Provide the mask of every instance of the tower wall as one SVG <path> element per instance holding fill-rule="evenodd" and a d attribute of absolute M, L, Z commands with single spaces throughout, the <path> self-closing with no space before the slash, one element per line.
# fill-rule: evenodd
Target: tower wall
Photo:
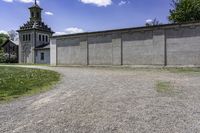
<path fill-rule="evenodd" d="M 26 31 L 22 32 L 19 32 L 19 63 L 24 63 L 33 64 L 34 62 L 34 53 L 35 55 L 34 51 L 35 45 L 34 47 L 35 42 L 34 38 L 35 38 L 34 32 L 32 31 Z M 31 37 L 29 41 L 29 39 L 27 40 L 22 39 L 27 35 L 30 35 Z"/>
<path fill-rule="evenodd" d="M 53 33 L 51 29 L 43 22 L 42 23 L 41 11 L 42 13 L 42 8 L 40 8 L 36 3 L 31 7 L 29 8 L 30 12 L 30 20 L 22 26 L 20 28 L 18 31 L 19 33 L 19 63 L 29 63 L 27 64 L 41 63 L 41 62 L 45 63 L 49 62 L 50 55 L 48 54 L 44 54 L 48 57 L 45 57 L 45 60 L 39 58 L 37 54 L 38 50 L 38 47 L 40 50 L 38 51 L 43 51 L 42 54 L 45 53 L 50 53 L 50 48 L 46 48 L 45 46 L 49 45 L 50 41 L 50 39 L 49 39 L 52 35 Z"/>

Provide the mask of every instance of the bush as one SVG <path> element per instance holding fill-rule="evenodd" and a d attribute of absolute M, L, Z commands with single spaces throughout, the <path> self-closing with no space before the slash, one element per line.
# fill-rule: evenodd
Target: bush
<path fill-rule="evenodd" d="M 3 50 L 0 50 L 0 63 L 18 63 L 18 60 L 16 55 L 10 55 L 10 56 L 9 58 L 9 54 L 3 52 Z"/>
<path fill-rule="evenodd" d="M 6 62 L 6 58 L 5 54 L 1 48 L 0 51 L 0 63 L 5 63 Z"/>
<path fill-rule="evenodd" d="M 9 58 L 9 54 L 5 53 L 4 55 L 4 59 L 5 59 L 3 63 L 18 63 L 18 60 L 16 55 L 12 55 L 12 53 Z"/>

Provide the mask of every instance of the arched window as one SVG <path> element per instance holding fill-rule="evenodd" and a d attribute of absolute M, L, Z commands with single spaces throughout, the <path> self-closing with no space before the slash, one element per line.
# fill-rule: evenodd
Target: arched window
<path fill-rule="evenodd" d="M 31 17 L 34 17 L 34 12 L 31 12 Z"/>
<path fill-rule="evenodd" d="M 42 39 L 44 42 L 45 40 L 45 36 L 43 34 Z"/>
<path fill-rule="evenodd" d="M 41 17 L 40 16 L 39 12 L 37 12 L 37 18 Z"/>
<path fill-rule="evenodd" d="M 23 35 L 23 41 L 25 41 L 25 35 Z"/>
<path fill-rule="evenodd" d="M 39 35 L 39 41 L 41 41 L 41 35 Z"/>
<path fill-rule="evenodd" d="M 31 34 L 28 35 L 28 40 L 31 41 Z"/>
<path fill-rule="evenodd" d="M 46 36 L 46 42 L 48 42 L 48 36 Z"/>
<path fill-rule="evenodd" d="M 25 38 L 26 42 L 28 39 L 28 35 L 26 33 L 26 40 Z"/>

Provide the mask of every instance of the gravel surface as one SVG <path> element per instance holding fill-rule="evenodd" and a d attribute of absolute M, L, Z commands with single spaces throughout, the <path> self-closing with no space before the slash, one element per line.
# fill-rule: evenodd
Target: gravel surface
<path fill-rule="evenodd" d="M 62 81 L 51 90 L 45 93 L 29 97 L 18 99 L 9 103 L 0 104 L 0 132 L 13 133 L 37 133 L 41 132 L 45 133 L 49 132 L 54 133 L 70 132 L 71 133 L 102 133 L 106 132 L 111 133 L 153 133 L 200 133 L 200 74 L 180 74 L 170 73 L 166 71 L 150 70 L 141 70 L 102 68 L 56 67 L 54 68 L 41 66 L 41 68 L 54 70 L 60 72 L 63 76 Z M 156 91 L 155 86 L 158 81 L 170 82 L 173 88 L 173 93 L 160 93 Z"/>

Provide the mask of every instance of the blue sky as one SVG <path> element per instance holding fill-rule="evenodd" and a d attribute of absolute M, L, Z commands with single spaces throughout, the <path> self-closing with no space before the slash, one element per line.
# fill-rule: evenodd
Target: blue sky
<path fill-rule="evenodd" d="M 98 31 L 111 29 L 126 28 L 131 27 L 144 26 L 146 20 L 151 19 L 157 18 L 160 22 L 164 23 L 168 23 L 167 17 L 169 13 L 170 6 L 171 0 L 40 0 L 39 4 L 43 9 L 43 21 L 47 24 L 56 32 L 60 34 L 64 33 L 79 32 L 88 31 L 86 32 L 94 31 Z M 8 31 L 12 29 L 16 30 L 24 23 L 29 19 L 29 13 L 28 8 L 33 4 L 33 0 L 0 0 L 0 31 Z"/>

